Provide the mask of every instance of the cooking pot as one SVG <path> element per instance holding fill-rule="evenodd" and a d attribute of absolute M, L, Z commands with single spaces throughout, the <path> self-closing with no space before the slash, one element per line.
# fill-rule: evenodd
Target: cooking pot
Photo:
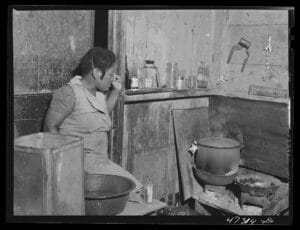
<path fill-rule="evenodd" d="M 85 209 L 86 215 L 115 215 L 120 213 L 124 210 L 127 203 L 129 197 L 129 193 L 134 190 L 136 186 L 134 181 L 126 177 L 119 176 L 115 175 L 99 174 L 85 174 Z"/>
<path fill-rule="evenodd" d="M 194 153 L 194 161 L 196 168 L 206 172 L 211 173 L 217 175 L 230 175 L 238 171 L 238 167 L 240 159 L 240 149 L 245 146 L 236 141 L 228 138 L 216 137 L 208 137 L 200 139 L 197 143 L 196 140 L 193 144 L 197 146 L 196 150 Z"/>

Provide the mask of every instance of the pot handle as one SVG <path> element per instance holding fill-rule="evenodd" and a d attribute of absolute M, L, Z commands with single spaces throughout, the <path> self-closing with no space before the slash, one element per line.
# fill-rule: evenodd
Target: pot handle
<path fill-rule="evenodd" d="M 198 149 L 198 145 L 197 141 L 192 141 L 194 142 L 190 145 L 188 153 L 189 152 L 191 155 L 192 158 L 193 156 L 197 151 Z"/>
<path fill-rule="evenodd" d="M 240 148 L 240 150 L 246 147 L 245 144 L 241 144 L 239 148 Z"/>

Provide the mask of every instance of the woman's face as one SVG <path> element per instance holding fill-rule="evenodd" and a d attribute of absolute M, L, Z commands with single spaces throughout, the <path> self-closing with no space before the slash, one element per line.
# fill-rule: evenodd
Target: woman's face
<path fill-rule="evenodd" d="M 103 77 L 104 78 L 101 78 L 102 74 L 101 70 L 97 69 L 96 68 L 96 72 L 94 72 L 95 78 L 95 85 L 98 91 L 105 93 L 108 92 L 112 82 L 113 78 L 114 77 L 112 73 L 113 73 L 113 69 L 111 68 L 109 69 L 108 69 Z"/>

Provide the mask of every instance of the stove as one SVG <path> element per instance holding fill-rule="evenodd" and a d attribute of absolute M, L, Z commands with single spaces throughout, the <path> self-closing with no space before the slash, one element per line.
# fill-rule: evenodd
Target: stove
<path fill-rule="evenodd" d="M 235 180 L 233 183 L 226 185 L 212 185 L 205 183 L 202 184 L 203 192 L 203 197 L 213 203 L 217 204 L 217 206 L 224 205 L 222 206 L 226 207 L 234 206 L 236 211 L 238 208 L 241 212 L 245 212 L 250 207 L 259 209 L 264 210 L 270 207 L 275 197 L 275 192 L 271 189 L 272 190 L 265 189 L 262 187 L 257 189 L 255 186 L 252 187 L 248 190 Z"/>

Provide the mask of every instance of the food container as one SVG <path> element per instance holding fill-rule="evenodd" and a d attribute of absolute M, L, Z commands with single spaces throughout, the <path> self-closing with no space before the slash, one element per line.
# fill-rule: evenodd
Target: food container
<path fill-rule="evenodd" d="M 14 141 L 14 215 L 85 215 L 84 202 L 84 180 L 83 157 L 83 139 L 79 137 L 58 134 L 46 133 L 36 133 L 18 137 Z"/>
<path fill-rule="evenodd" d="M 159 87 L 158 76 L 158 69 L 156 65 L 155 65 L 153 60 L 145 60 L 145 63 L 143 69 L 143 73 L 145 80 L 145 88 L 157 88 Z"/>
<path fill-rule="evenodd" d="M 134 181 L 126 177 L 119 176 L 115 175 L 101 174 L 85 174 L 85 203 L 86 215 L 116 215 L 122 212 L 125 208 L 129 197 L 129 193 L 134 190 L 136 186 Z"/>
<path fill-rule="evenodd" d="M 281 183 L 281 181 L 275 177 L 260 173 L 245 173 L 237 176 L 234 183 L 238 184 L 242 192 L 250 194 L 251 196 L 260 197 L 266 197 L 269 201 L 273 200 L 274 197 L 276 192 L 279 188 Z"/>

